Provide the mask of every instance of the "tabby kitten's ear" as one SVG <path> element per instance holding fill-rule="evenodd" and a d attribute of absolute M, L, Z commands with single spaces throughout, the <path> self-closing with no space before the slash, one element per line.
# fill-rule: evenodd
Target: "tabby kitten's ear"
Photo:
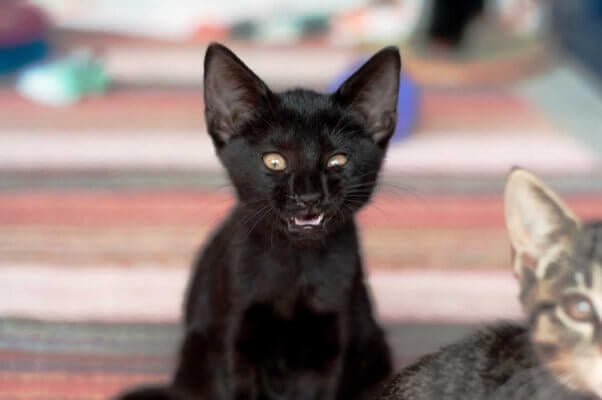
<path fill-rule="evenodd" d="M 204 65 L 204 89 L 205 113 L 208 130 L 214 142 L 215 146 L 219 149 L 233 137 L 237 135 L 241 126 L 252 118 L 257 109 L 268 105 L 273 95 L 265 83 L 246 66 L 232 51 L 220 44 L 212 43 L 206 51 Z"/>
<path fill-rule="evenodd" d="M 364 122 L 374 142 L 384 146 L 393 133 L 395 128 L 397 117 L 397 104 L 400 78 L 401 62 L 399 51 L 396 47 L 387 47 L 378 52 L 365 63 L 362 67 L 343 83 L 333 95 L 334 99 L 342 104 L 348 109 L 355 112 Z"/>
<path fill-rule="evenodd" d="M 556 194 L 533 174 L 523 169 L 515 168 L 508 176 L 505 189 L 505 213 L 506 223 L 510 238 L 516 257 L 531 259 L 532 263 L 515 262 L 515 272 L 520 276 L 524 275 L 522 269 L 526 267 L 535 268 L 538 260 L 543 257 L 553 248 L 567 245 L 580 226 L 578 219 Z"/>

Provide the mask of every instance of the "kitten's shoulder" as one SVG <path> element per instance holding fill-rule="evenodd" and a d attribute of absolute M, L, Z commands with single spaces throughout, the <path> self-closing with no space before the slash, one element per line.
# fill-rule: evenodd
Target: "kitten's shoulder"
<path fill-rule="evenodd" d="M 455 399 L 464 393 L 472 398 L 484 398 L 491 387 L 501 384 L 519 369 L 528 368 L 533 364 L 525 327 L 515 324 L 502 322 L 482 329 L 456 343 L 443 347 L 437 352 L 425 356 L 396 375 L 385 389 L 379 400 L 424 399 Z"/>

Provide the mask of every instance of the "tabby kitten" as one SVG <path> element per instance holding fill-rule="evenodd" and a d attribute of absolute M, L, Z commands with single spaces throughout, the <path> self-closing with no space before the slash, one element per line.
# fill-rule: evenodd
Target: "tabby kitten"
<path fill-rule="evenodd" d="M 391 359 L 383 332 L 374 319 L 368 291 L 365 285 L 354 215 L 371 198 L 389 139 L 394 132 L 401 57 L 396 48 L 385 48 L 375 55 L 334 93 L 327 95 L 300 89 L 275 94 L 226 47 L 213 43 L 206 52 L 204 87 L 207 126 L 218 156 L 228 173 L 236 192 L 238 202 L 198 258 L 185 301 L 185 332 L 178 366 L 171 384 L 164 387 L 141 389 L 125 395 L 123 399 L 290 400 L 350 400 L 371 399 L 391 372 Z"/>
<path fill-rule="evenodd" d="M 503 324 L 489 327 L 458 343 L 445 347 L 437 353 L 428 355 L 399 373 L 388 386 L 380 398 L 386 400 L 502 399 L 507 400 L 557 399 L 570 400 L 598 399 L 602 396 L 602 223 L 596 222 L 582 225 L 561 200 L 533 174 L 521 169 L 514 169 L 508 177 L 505 192 L 506 223 L 513 248 L 514 271 L 520 283 L 520 299 L 528 321 L 525 325 Z"/>

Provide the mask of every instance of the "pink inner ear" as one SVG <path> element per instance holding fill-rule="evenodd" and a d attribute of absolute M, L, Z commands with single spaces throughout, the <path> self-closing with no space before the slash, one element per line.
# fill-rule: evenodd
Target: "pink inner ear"
<path fill-rule="evenodd" d="M 524 252 L 523 251 L 520 255 L 520 259 L 518 260 L 523 268 L 528 268 L 534 270 L 537 266 L 538 261 L 536 257 L 534 255 Z"/>
<path fill-rule="evenodd" d="M 259 107 L 268 105 L 271 100 L 271 92 L 265 83 L 231 51 L 221 45 L 213 44 L 208 49 L 205 58 L 204 96 L 209 133 L 218 145 L 224 144 L 237 134 L 237 129 L 251 118 Z"/>
<path fill-rule="evenodd" d="M 394 133 L 396 122 L 396 115 L 401 63 L 398 50 L 394 48 L 385 48 L 366 61 L 353 75 L 343 82 L 335 94 L 336 98 L 351 109 L 356 111 L 362 118 L 374 141 L 378 143 L 387 139 Z"/>

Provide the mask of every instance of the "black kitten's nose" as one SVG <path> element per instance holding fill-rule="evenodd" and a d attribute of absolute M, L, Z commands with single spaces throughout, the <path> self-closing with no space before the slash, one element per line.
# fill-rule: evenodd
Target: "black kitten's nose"
<path fill-rule="evenodd" d="M 321 199 L 321 193 L 307 193 L 305 194 L 297 195 L 296 198 L 298 205 L 305 207 L 310 207 L 318 205 Z"/>

